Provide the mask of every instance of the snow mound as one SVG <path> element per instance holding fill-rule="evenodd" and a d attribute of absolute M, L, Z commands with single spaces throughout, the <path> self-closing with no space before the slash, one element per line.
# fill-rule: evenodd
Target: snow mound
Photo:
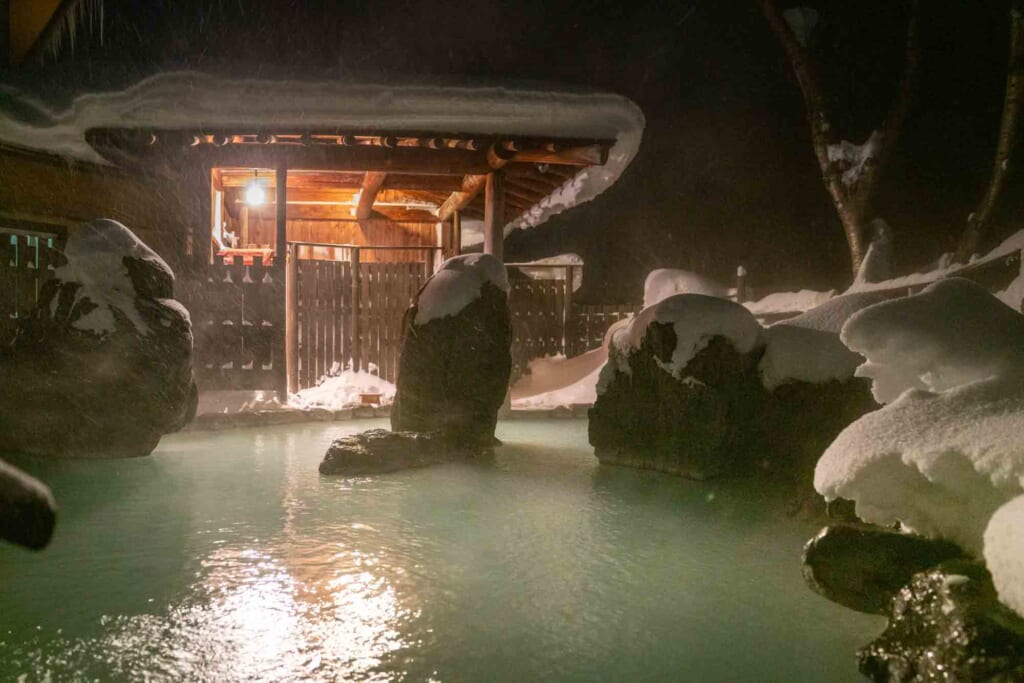
<path fill-rule="evenodd" d="M 115 329 L 114 309 L 124 314 L 139 333 L 146 335 L 150 329 L 139 313 L 135 304 L 136 292 L 124 262 L 125 257 L 148 262 L 163 272 L 173 281 L 173 273 L 165 261 L 140 240 L 124 224 L 108 219 L 99 219 L 70 229 L 64 252 L 67 263 L 54 270 L 54 277 L 61 282 L 77 282 L 82 286 L 75 292 L 74 305 L 86 298 L 96 307 L 73 322 L 73 327 L 100 335 L 112 333 Z M 173 300 L 162 300 L 163 304 L 174 309 L 187 320 L 187 311 Z M 55 297 L 51 306 L 51 313 L 55 313 L 58 301 Z"/>
<path fill-rule="evenodd" d="M 361 404 L 361 394 L 381 394 L 380 404 L 389 404 L 393 401 L 396 391 L 395 385 L 369 372 L 363 371 L 355 371 L 348 369 L 337 375 L 324 378 L 317 386 L 304 389 L 289 397 L 288 404 L 292 407 L 300 409 L 311 409 L 318 408 L 332 410 L 338 410 L 355 406 Z"/>
<path fill-rule="evenodd" d="M 675 294 L 699 294 L 713 297 L 724 298 L 729 298 L 729 290 L 723 286 L 711 279 L 693 272 L 681 269 L 657 269 L 650 272 L 645 280 L 643 306 L 649 307 Z"/>
<path fill-rule="evenodd" d="M 822 383 L 832 380 L 845 380 L 853 377 L 856 369 L 863 360 L 861 356 L 849 350 L 840 340 L 837 334 L 810 328 L 792 325 L 788 321 L 768 327 L 765 331 L 766 349 L 759 364 L 759 370 L 763 385 L 770 390 L 789 381 L 801 381 L 811 383 Z"/>
<path fill-rule="evenodd" d="M 951 540 L 970 552 L 981 553 L 984 528 L 995 510 L 1024 490 L 1024 374 L 1007 374 L 937 393 L 916 390 L 908 391 L 886 407 L 865 415 L 841 432 L 816 465 L 814 488 L 827 499 L 845 498 L 855 501 L 857 515 L 865 521 L 887 526 L 899 521 L 905 528 L 927 536 Z"/>
<path fill-rule="evenodd" d="M 873 235 L 863 260 L 854 280 L 853 287 L 870 283 L 880 282 L 892 279 L 893 245 L 892 229 L 882 218 L 874 218 L 869 225 Z"/>
<path fill-rule="evenodd" d="M 447 259 L 439 269 L 427 282 L 419 294 L 414 324 L 421 325 L 432 320 L 454 315 L 478 298 L 484 283 L 488 282 L 506 292 L 510 289 L 505 266 L 491 254 L 468 254 Z"/>
<path fill-rule="evenodd" d="M 607 347 L 603 346 L 570 358 L 560 355 L 536 359 L 530 362 L 529 371 L 510 389 L 512 407 L 516 409 L 547 409 L 576 404 L 593 404 L 597 395 L 596 387 L 600 371 L 608 357 Z"/>
<path fill-rule="evenodd" d="M 784 320 L 780 324 L 832 333 L 838 335 L 846 322 L 852 315 L 862 309 L 886 300 L 882 295 L 869 293 L 843 294 L 844 295 L 830 299 L 798 316 Z"/>
<path fill-rule="evenodd" d="M 821 305 L 834 297 L 835 289 L 822 292 L 804 289 L 796 292 L 779 292 L 768 295 L 757 301 L 743 302 L 743 306 L 757 316 L 763 316 L 773 314 L 803 312 Z"/>
<path fill-rule="evenodd" d="M 910 387 L 940 391 L 1024 366 L 1024 317 L 1012 310 L 980 286 L 964 279 L 953 278 L 935 283 L 916 295 L 877 304 L 854 314 L 842 328 L 841 339 L 850 348 L 868 359 L 857 371 L 857 375 L 872 378 L 872 394 L 879 403 L 889 403 Z"/>
<path fill-rule="evenodd" d="M 1000 599 L 1000 601 L 1024 617 L 1024 496 L 1018 496 L 999 508 L 991 518 L 984 533 L 984 553 L 985 561 Z"/>
<path fill-rule="evenodd" d="M 652 322 L 672 324 L 677 340 L 671 359 L 661 367 L 678 379 L 688 362 L 716 336 L 726 337 L 739 353 L 746 354 L 762 343 L 763 329 L 750 312 L 742 306 L 729 300 L 698 294 L 676 294 L 642 310 L 627 327 L 613 335 L 612 342 L 625 354 L 631 349 L 639 349 L 649 326 Z"/>

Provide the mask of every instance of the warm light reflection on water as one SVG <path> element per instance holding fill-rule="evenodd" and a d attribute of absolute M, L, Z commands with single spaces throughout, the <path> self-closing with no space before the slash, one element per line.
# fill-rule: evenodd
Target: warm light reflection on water
<path fill-rule="evenodd" d="M 38 556 L 0 546 L 0 681 L 344 681 L 857 680 L 853 650 L 879 630 L 880 620 L 840 609 L 806 591 L 799 576 L 799 548 L 814 528 L 787 520 L 766 508 L 763 496 L 717 484 L 687 482 L 646 472 L 599 468 L 585 445 L 584 422 L 503 425 L 506 444 L 492 463 L 455 464 L 379 477 L 321 478 L 315 468 L 330 439 L 367 424 L 182 435 L 167 439 L 151 459 L 83 463 L 22 460 L 18 462 L 51 483 L 63 510 L 54 546 Z"/>

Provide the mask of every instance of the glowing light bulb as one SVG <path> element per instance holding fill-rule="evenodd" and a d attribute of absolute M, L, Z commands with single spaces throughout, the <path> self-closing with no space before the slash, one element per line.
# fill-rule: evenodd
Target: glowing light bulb
<path fill-rule="evenodd" d="M 265 190 L 254 180 L 248 187 L 246 193 L 246 203 L 251 206 L 259 206 L 263 204 L 265 200 Z"/>

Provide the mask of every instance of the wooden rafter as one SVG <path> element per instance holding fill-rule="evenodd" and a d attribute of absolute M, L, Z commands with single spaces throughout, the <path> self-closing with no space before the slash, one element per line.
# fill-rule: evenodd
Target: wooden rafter
<path fill-rule="evenodd" d="M 480 174 L 476 175 L 467 175 L 463 180 L 462 189 L 451 194 L 437 211 L 437 217 L 440 222 L 448 221 L 453 213 L 466 207 L 485 187 L 487 180 L 487 174 Z"/>

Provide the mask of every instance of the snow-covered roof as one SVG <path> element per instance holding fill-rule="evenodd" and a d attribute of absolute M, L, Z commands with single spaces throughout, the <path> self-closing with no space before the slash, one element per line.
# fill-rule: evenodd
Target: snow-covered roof
<path fill-rule="evenodd" d="M 103 164 L 104 160 L 86 141 L 86 130 L 109 128 L 213 129 L 235 126 L 271 127 L 287 126 L 385 130 L 556 138 L 589 138 L 613 141 L 605 165 L 582 167 L 575 175 L 536 202 L 513 222 L 512 227 L 531 227 L 572 206 L 591 200 L 615 182 L 637 153 L 645 121 L 640 109 L 628 98 L 605 92 L 563 90 L 545 86 L 461 86 L 356 84 L 339 81 L 274 80 L 255 78 L 234 78 L 189 71 L 157 73 L 121 90 L 79 94 L 62 110 L 24 93 L 3 89 L 8 106 L 0 105 L 0 143 Z"/>

